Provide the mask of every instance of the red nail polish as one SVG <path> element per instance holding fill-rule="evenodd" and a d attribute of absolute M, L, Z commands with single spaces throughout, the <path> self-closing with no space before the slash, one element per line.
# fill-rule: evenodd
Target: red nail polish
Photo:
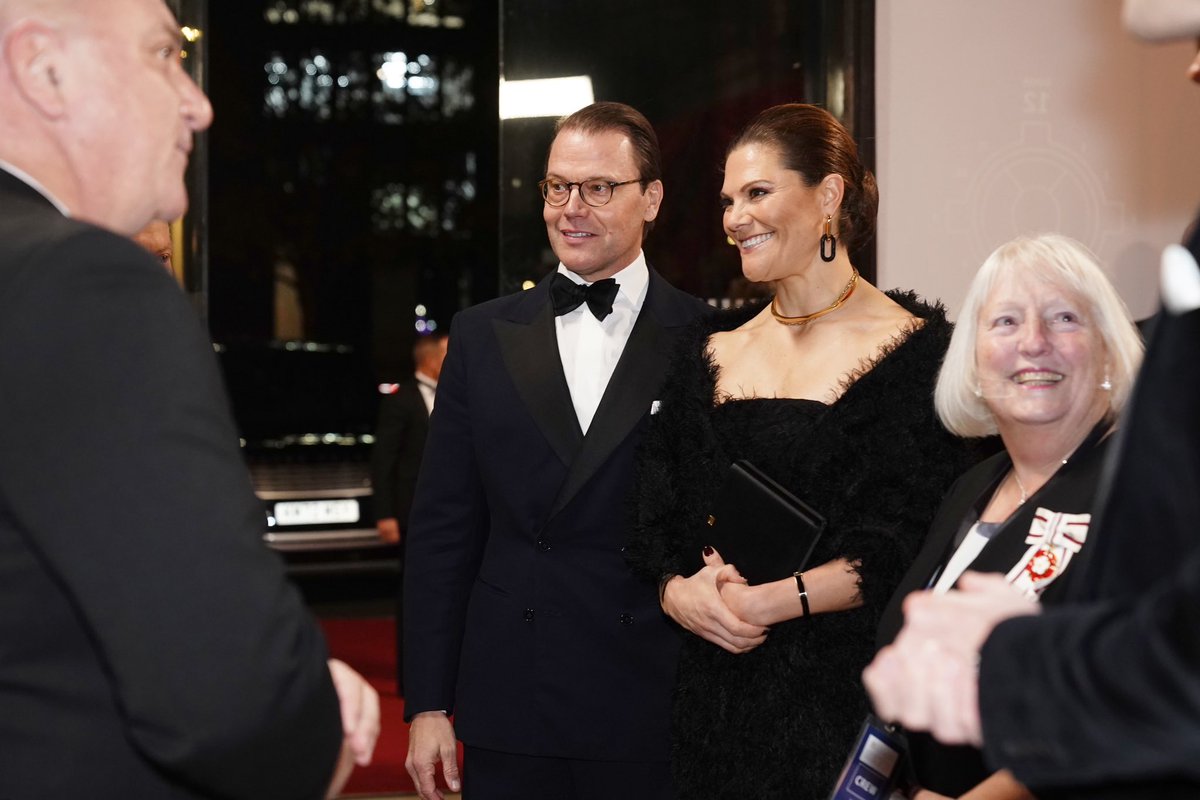
<path fill-rule="evenodd" d="M 706 557 L 712 556 L 715 550 L 710 546 L 707 545 L 703 547 L 703 555 Z"/>

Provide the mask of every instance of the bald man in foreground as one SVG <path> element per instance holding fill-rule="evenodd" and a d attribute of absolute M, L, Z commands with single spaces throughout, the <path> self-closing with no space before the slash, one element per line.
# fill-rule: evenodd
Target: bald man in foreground
<path fill-rule="evenodd" d="M 0 420 L 0 720 L 0 798 L 155 798 L 319 798 L 337 791 L 353 762 L 368 762 L 378 730 L 378 698 L 357 673 L 327 656 L 321 634 L 260 537 L 262 511 L 251 490 L 210 344 L 178 287 L 153 258 L 128 239 L 153 218 L 175 219 L 187 208 L 183 175 L 194 135 L 211 123 L 211 106 L 180 66 L 179 26 L 160 0 L 0 0 Z"/>

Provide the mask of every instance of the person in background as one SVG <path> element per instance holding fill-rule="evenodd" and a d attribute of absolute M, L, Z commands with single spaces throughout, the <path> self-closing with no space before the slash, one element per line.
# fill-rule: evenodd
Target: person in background
<path fill-rule="evenodd" d="M 965 573 L 957 589 L 944 595 L 912 594 L 904 601 L 905 623 L 893 645 L 883 649 L 863 675 L 879 714 L 912 730 L 927 730 L 944 743 L 980 746 L 990 767 L 1007 769 L 1041 798 L 1193 797 L 1200 795 L 1200 573 L 1200 414 L 1200 225 L 1192 224 L 1185 247 L 1170 245 L 1162 255 L 1161 280 L 1163 302 L 1102 483 L 1090 554 L 1070 582 L 1069 604 L 1045 610 L 1013 591 L 1003 577 Z M 1134 32 L 1158 38 L 1200 35 L 1200 4 L 1194 0 L 1131 0 L 1124 5 L 1126 23 Z M 1188 77 L 1200 80 L 1200 67 L 1193 61 Z"/>
<path fill-rule="evenodd" d="M 680 798 L 811 798 L 828 794 L 868 707 L 857 675 L 870 658 L 879 614 L 918 549 L 945 488 L 969 464 L 967 446 L 944 430 L 933 413 L 934 378 L 952 332 L 943 310 L 903 291 L 881 292 L 860 276 L 851 258 L 874 233 L 877 199 L 874 178 L 861 162 L 851 135 L 831 114 L 815 106 L 789 103 L 760 112 L 732 142 L 727 152 L 721 196 L 724 231 L 737 246 L 746 279 L 773 284 L 774 299 L 702 319 L 684 335 L 639 460 L 635 530 L 626 555 L 637 574 L 661 588 L 661 607 L 685 632 L 672 713 L 674 773 Z M 827 526 L 807 567 L 786 564 L 793 576 L 752 586 L 705 541 L 703 524 L 731 461 L 746 458 L 825 517 Z"/>
<path fill-rule="evenodd" d="M 673 798 L 669 767 L 669 704 L 679 642 L 658 610 L 654 587 L 636 582 L 623 560 L 635 450 L 650 419 L 675 337 L 708 306 L 671 286 L 647 265 L 641 244 L 664 199 L 658 140 L 646 117 L 625 104 L 599 101 L 567 117 L 558 124 L 539 186 L 548 239 L 561 264 L 533 289 L 476 306 L 455 316 L 406 539 L 405 616 L 406 715 L 412 720 L 407 765 L 423 798 L 441 797 L 434 776 L 439 764 L 451 789 L 458 790 L 455 735 L 464 742 L 465 798 L 637 798 L 648 800 Z"/>
<path fill-rule="evenodd" d="M 379 537 L 386 544 L 399 544 L 407 527 L 421 459 L 428 430 L 428 419 L 433 410 L 437 384 L 447 349 L 448 335 L 439 332 L 418 337 L 411 351 L 415 368 L 413 380 L 397 384 L 383 384 L 371 458 L 372 498 Z M 403 580 L 404 558 L 401 554 L 396 609 L 397 690 L 400 697 L 404 695 L 403 664 Z"/>
<path fill-rule="evenodd" d="M 0 417 L 8 422 L 0 432 L 0 798 L 317 798 L 337 792 L 354 761 L 368 763 L 379 728 L 378 699 L 359 674 L 329 657 L 319 630 L 261 537 L 262 508 L 251 489 L 210 343 L 178 287 L 130 237 L 154 218 L 177 219 L 188 205 L 183 176 L 194 136 L 209 126 L 213 109 L 181 65 L 179 25 L 161 0 L 0 0 Z"/>
<path fill-rule="evenodd" d="M 140 245 L 159 261 L 168 274 L 175 275 L 173 263 L 173 242 L 169 223 L 159 220 L 153 220 L 133 236 L 134 241 Z"/>
<path fill-rule="evenodd" d="M 372 452 L 372 486 L 377 530 L 381 540 L 390 544 L 401 543 L 403 530 L 407 527 L 430 415 L 433 409 L 436 389 L 447 347 L 448 337 L 444 332 L 418 337 L 412 349 L 415 370 L 412 381 L 381 385 L 381 399 Z"/>
<path fill-rule="evenodd" d="M 1122 300 L 1091 254 L 1080 243 L 1056 234 L 1018 238 L 1001 246 L 982 264 L 969 289 L 937 383 L 934 406 L 947 429 L 964 438 L 999 435 L 1005 449 L 970 470 L 954 484 L 941 506 L 922 549 L 884 613 L 878 640 L 883 647 L 893 640 L 902 623 L 901 602 L 910 591 L 928 588 L 939 594 L 951 589 L 965 570 L 1002 573 L 1008 582 L 1049 607 L 1063 600 L 1080 563 L 1091 553 L 1089 529 L 1102 467 L 1116 419 L 1127 401 L 1142 355 L 1141 340 Z M 974 748 L 942 746 L 927 736 L 911 734 L 909 743 L 921 800 L 959 796 L 975 790 L 995 799 L 1032 797 L 1007 771 L 992 773 Z"/>

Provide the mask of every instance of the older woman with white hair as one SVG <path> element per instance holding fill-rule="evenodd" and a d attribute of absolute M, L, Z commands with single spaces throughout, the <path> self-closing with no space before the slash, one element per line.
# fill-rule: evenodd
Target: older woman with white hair
<path fill-rule="evenodd" d="M 946 429 L 963 437 L 999 435 L 1005 449 L 963 474 L 945 497 L 921 552 L 885 611 L 880 625 L 879 645 L 891 643 L 902 623 L 901 602 L 913 590 L 943 592 L 953 587 L 965 570 L 1002 573 L 1018 589 L 1048 605 L 1063 597 L 1081 559 L 1087 558 L 1088 531 L 1104 456 L 1117 417 L 1128 398 L 1143 352 L 1141 340 L 1124 304 L 1090 252 L 1082 244 L 1059 234 L 1017 238 L 999 247 L 983 264 L 969 289 L 935 389 L 935 408 Z M 944 746 L 923 735 L 910 737 L 917 800 L 962 795 L 976 788 L 987 798 L 1019 798 L 1031 796 L 1006 772 L 991 774 L 974 748 Z"/>

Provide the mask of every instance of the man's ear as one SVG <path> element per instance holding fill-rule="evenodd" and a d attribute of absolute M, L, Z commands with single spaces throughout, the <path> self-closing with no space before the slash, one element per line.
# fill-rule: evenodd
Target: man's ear
<path fill-rule="evenodd" d="M 652 221 L 657 217 L 663 196 L 663 183 L 659 180 L 654 180 L 649 183 L 646 190 L 646 195 L 649 201 L 642 219 L 647 222 Z"/>
<path fill-rule="evenodd" d="M 6 69 L 11 73 L 13 82 L 22 96 L 43 115 L 52 119 L 59 119 L 67 112 L 61 84 L 63 57 L 61 38 L 56 30 L 37 20 L 22 20 L 10 28 L 3 44 L 2 51 Z"/>

